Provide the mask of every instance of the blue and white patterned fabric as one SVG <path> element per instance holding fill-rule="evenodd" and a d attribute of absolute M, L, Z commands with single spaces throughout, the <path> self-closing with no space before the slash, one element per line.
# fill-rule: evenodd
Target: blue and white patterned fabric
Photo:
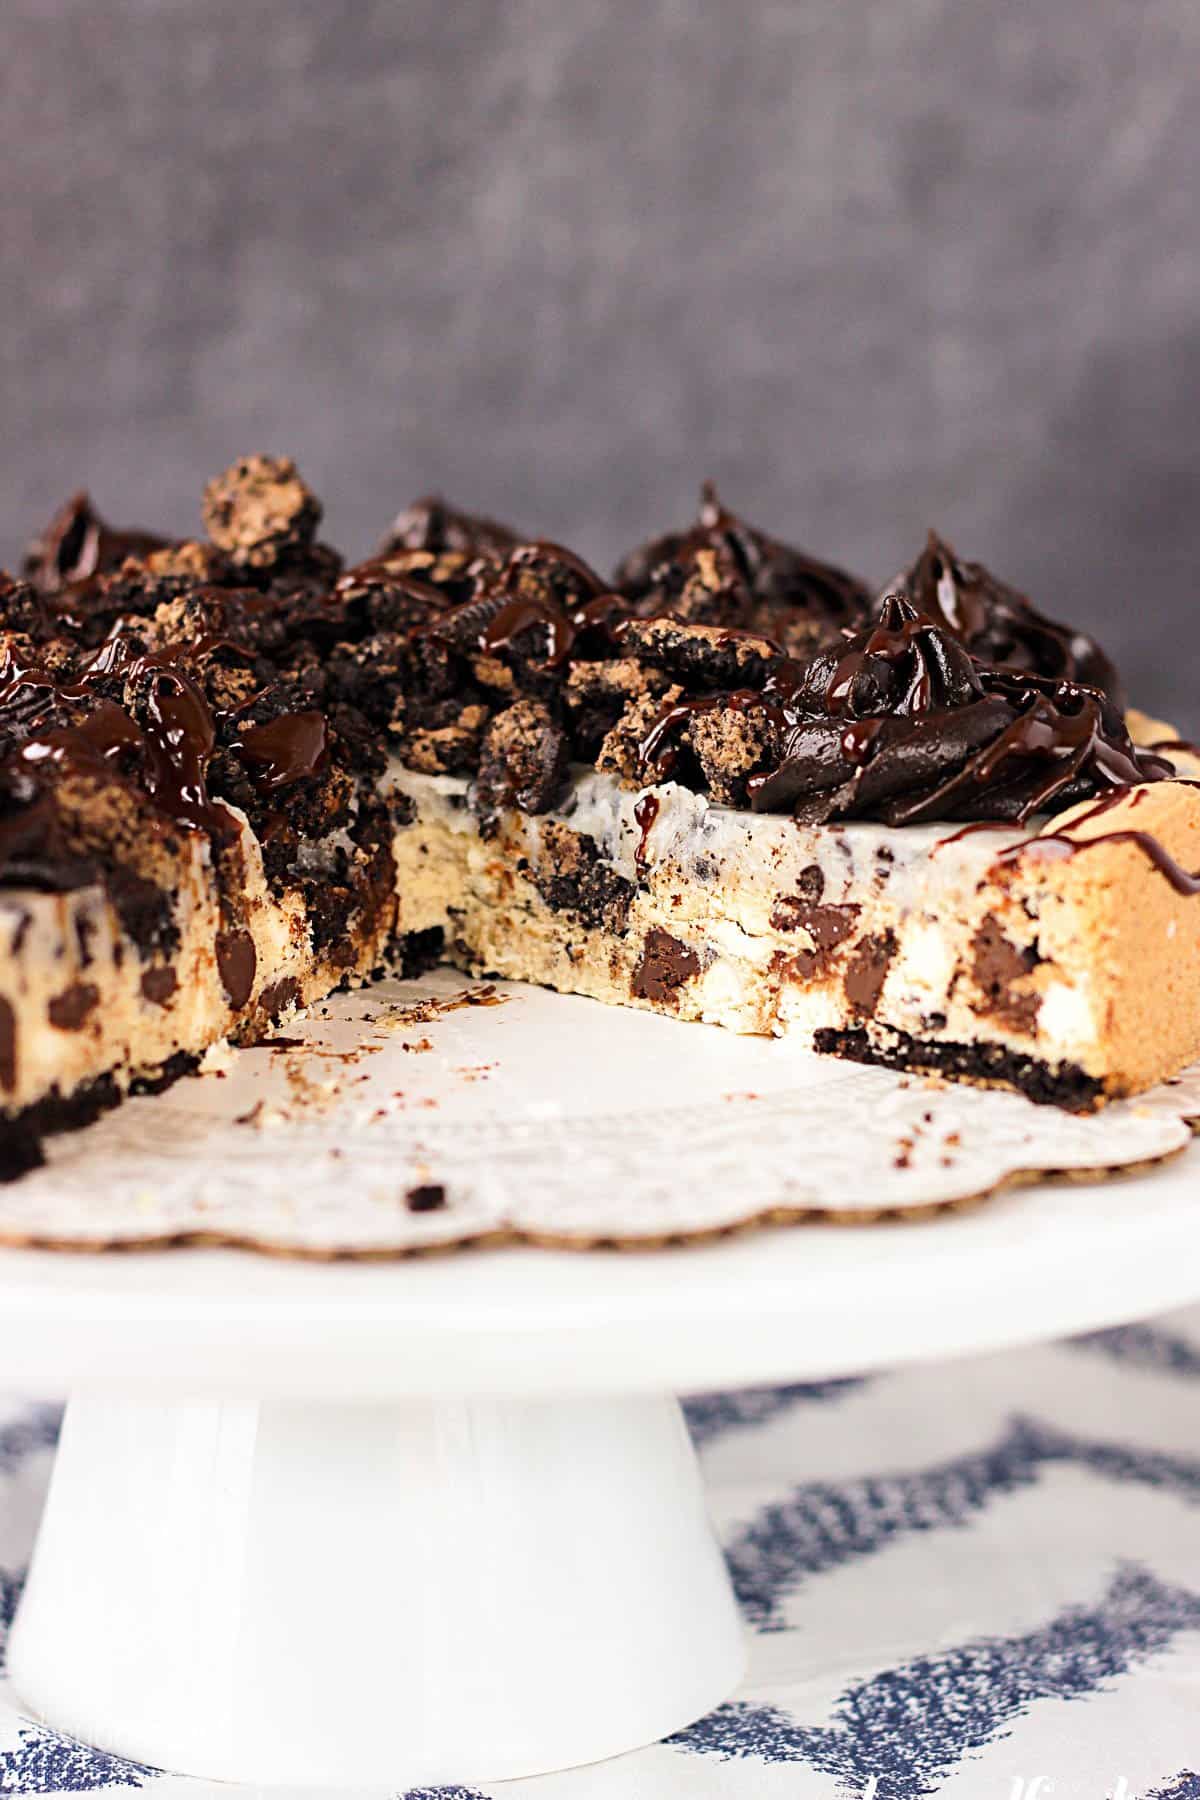
<path fill-rule="evenodd" d="M 839 1795 L 911 1800 L 1200 1800 L 1200 1308 L 1166 1319 L 1021 1352 L 868 1377 L 698 1399 L 688 1407 L 730 1569 L 753 1638 L 750 1676 L 735 1699 L 664 1744 L 590 1769 L 495 1788 L 493 1800 L 839 1800 Z M 0 1792 L 34 1794 L 145 1790 L 149 1800 L 178 1800 L 230 1791 L 159 1774 L 76 1746 L 26 1721 L 0 1685 Z M 52 1456 L 59 1411 L 54 1406 L 10 1403 L 0 1411 L 0 1614 L 6 1627 L 14 1611 Z M 409 1790 L 408 1800 L 490 1800 L 475 1787 Z"/>

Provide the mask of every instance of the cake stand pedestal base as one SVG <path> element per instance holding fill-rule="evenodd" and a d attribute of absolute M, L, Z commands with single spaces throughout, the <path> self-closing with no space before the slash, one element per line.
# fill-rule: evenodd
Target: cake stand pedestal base
<path fill-rule="evenodd" d="M 21 1701 L 50 1726 L 103 1749 L 175 1773 L 260 1785 L 405 1787 L 529 1776 L 610 1756 L 655 1741 L 702 1715 L 736 1687 L 745 1662 L 740 1625 L 677 1402 L 661 1398 L 445 1398 L 357 1404 L 286 1401 L 110 1399 L 87 1393 L 69 1407 L 36 1554 L 11 1641 L 10 1674 Z"/>

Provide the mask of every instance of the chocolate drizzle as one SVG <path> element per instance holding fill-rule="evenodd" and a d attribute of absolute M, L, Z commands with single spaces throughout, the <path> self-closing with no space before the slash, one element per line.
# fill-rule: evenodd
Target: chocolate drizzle
<path fill-rule="evenodd" d="M 234 747 L 250 767 L 255 786 L 264 794 L 274 793 L 320 772 L 328 761 L 328 728 L 324 715 L 315 709 L 302 712 L 284 714 L 264 724 L 243 729 Z"/>
<path fill-rule="evenodd" d="M 565 547 L 546 539 L 517 546 L 502 565 L 481 563 L 474 569 L 476 593 L 461 605 L 416 627 L 413 635 L 433 638 L 459 651 L 492 655 L 512 651 L 536 658 L 546 670 L 563 669 L 584 635 L 605 639 L 626 612 L 625 604 L 587 563 Z"/>
<path fill-rule="evenodd" d="M 642 796 L 635 805 L 633 811 L 634 819 L 639 831 L 639 837 L 634 853 L 635 866 L 640 870 L 645 868 L 648 857 L 648 840 L 660 810 L 660 802 L 656 796 L 648 793 Z"/>
<path fill-rule="evenodd" d="M 196 681 L 179 666 L 168 666 L 159 658 L 142 658 L 131 671 L 132 684 L 145 683 L 143 733 L 147 754 L 144 786 L 157 807 L 179 823 L 201 831 L 227 832 L 233 820 L 227 808 L 210 800 L 207 788 L 207 769 L 216 744 L 216 729 L 211 709 Z"/>
<path fill-rule="evenodd" d="M 1069 858 L 1100 845 L 1127 843 L 1138 849 L 1178 894 L 1187 898 L 1200 893 L 1200 871 L 1187 872 L 1152 833 L 1137 828 L 1124 828 L 1099 833 L 1082 840 L 1067 834 L 1127 801 L 1132 809 L 1140 802 L 1146 790 L 1127 786 L 1116 786 L 1071 822 L 1067 830 L 1041 834 L 1010 846 L 1001 852 L 998 860 L 1002 865 L 1019 859 L 1027 854 L 1055 859 Z"/>
<path fill-rule="evenodd" d="M 0 997 L 0 1089 L 11 1094 L 16 1087 L 17 1071 L 17 1028 L 15 1011 L 8 998 Z"/>
<path fill-rule="evenodd" d="M 131 658 L 125 641 L 117 636 L 90 658 L 75 681 L 60 682 L 45 669 L 10 663 L 0 687 L 0 723 L 19 718 L 26 733 L 17 752 L 25 765 L 64 764 L 98 773 L 133 758 L 148 798 L 175 824 L 221 836 L 228 835 L 233 821 L 228 808 L 208 793 L 207 773 L 217 746 L 218 718 L 197 679 L 188 671 L 183 658 L 235 646 L 213 638 Z M 329 762 L 329 725 L 320 710 L 308 709 L 242 727 L 229 747 L 244 759 L 257 789 L 266 796 L 320 773 Z M 38 729 L 39 723 L 65 704 L 80 714 L 72 725 Z M 103 688 L 120 676 L 130 710 L 104 696 Z"/>

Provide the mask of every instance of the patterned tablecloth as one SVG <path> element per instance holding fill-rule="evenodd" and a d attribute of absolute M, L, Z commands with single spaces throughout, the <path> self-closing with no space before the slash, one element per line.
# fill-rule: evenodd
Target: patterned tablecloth
<path fill-rule="evenodd" d="M 805 1800 L 863 1793 L 884 1800 L 936 1794 L 955 1800 L 1200 1800 L 1200 1308 L 1165 1319 L 1031 1350 L 877 1376 L 698 1399 L 688 1407 L 733 1578 L 753 1639 L 750 1676 L 736 1698 L 667 1743 L 587 1770 L 495 1788 L 496 1800 Z M 7 1689 L 0 1687 L 0 1792 L 37 1793 L 143 1789 L 151 1800 L 230 1792 L 134 1766 L 79 1747 L 23 1719 Z M 52 1404 L 8 1401 L 0 1412 L 0 1613 L 11 1620 L 48 1473 L 60 1410 Z M 408 1800 L 478 1800 L 479 1790 L 463 1786 L 409 1791 Z"/>

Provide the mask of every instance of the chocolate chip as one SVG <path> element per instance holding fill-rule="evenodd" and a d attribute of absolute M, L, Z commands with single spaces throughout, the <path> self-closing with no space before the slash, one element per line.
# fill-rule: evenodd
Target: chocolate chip
<path fill-rule="evenodd" d="M 409 1211 L 415 1213 L 423 1213 L 443 1209 L 446 1205 L 446 1190 L 442 1184 L 419 1184 L 406 1191 L 405 1203 Z"/>
<path fill-rule="evenodd" d="M 1041 960 L 1035 945 L 1018 946 L 1007 937 L 995 916 L 989 913 L 980 924 L 972 941 L 972 977 L 981 997 L 972 1008 L 980 1015 L 992 1015 L 1015 1030 L 1033 1033 L 1041 1004 L 1041 994 L 1026 988 L 1019 991 L 1013 986 L 1031 972 Z"/>
<path fill-rule="evenodd" d="M 262 1013 L 274 1022 L 288 1008 L 297 1004 L 301 993 L 299 982 L 294 977 L 284 977 L 264 988 L 259 997 L 258 1006 Z"/>
<path fill-rule="evenodd" d="M 645 936 L 642 956 L 632 976 L 631 991 L 634 997 L 657 1002 L 669 1002 L 677 999 L 679 987 L 701 972 L 702 962 L 696 951 L 660 928 L 654 927 Z"/>
<path fill-rule="evenodd" d="M 811 952 L 802 950 L 789 958 L 792 967 L 804 978 L 813 975 L 828 963 L 834 950 L 852 934 L 860 912 L 859 905 L 818 905 L 796 896 L 782 896 L 775 903 L 770 918 L 773 929 L 785 932 L 804 930 L 814 942 Z"/>
<path fill-rule="evenodd" d="M 0 997 L 0 1087 L 9 1092 L 15 1091 L 17 1075 L 17 1059 L 16 1055 L 17 1033 L 15 1011 L 7 999 Z"/>
<path fill-rule="evenodd" d="M 868 936 L 861 939 L 847 965 L 844 978 L 846 998 L 852 1010 L 859 1015 L 871 1016 L 876 1009 L 897 945 L 894 933 L 889 930 L 881 934 Z"/>
<path fill-rule="evenodd" d="M 141 979 L 141 991 L 144 998 L 156 1005 L 165 1006 L 177 990 L 178 980 L 174 967 L 168 965 L 145 970 Z"/>
<path fill-rule="evenodd" d="M 231 1006 L 236 1011 L 244 1007 L 249 999 L 253 986 L 257 963 L 254 941 L 250 934 L 242 928 L 218 934 L 216 942 L 217 964 L 222 983 Z"/>
<path fill-rule="evenodd" d="M 79 1030 L 99 1002 L 99 990 L 95 985 L 84 983 L 75 983 L 50 1000 L 47 1011 L 50 1023 L 57 1029 L 68 1031 Z"/>

